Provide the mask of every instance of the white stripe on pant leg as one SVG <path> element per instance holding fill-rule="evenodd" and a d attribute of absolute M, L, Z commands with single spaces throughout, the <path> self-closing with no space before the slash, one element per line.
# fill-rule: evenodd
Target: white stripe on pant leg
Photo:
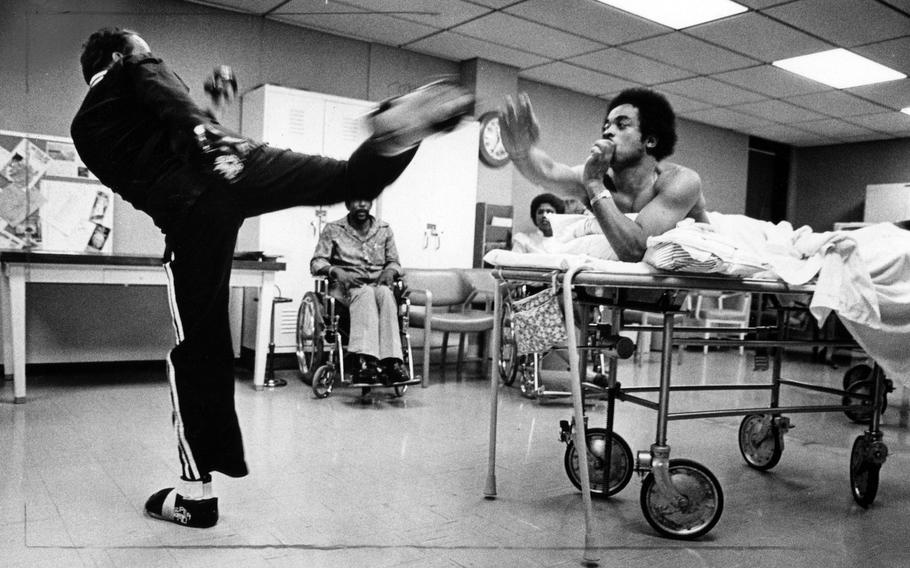
<path fill-rule="evenodd" d="M 176 299 L 176 293 L 173 274 L 170 266 L 170 262 L 163 265 L 167 278 L 167 284 L 168 298 L 177 344 L 181 343 L 184 339 L 184 334 Z"/>
<path fill-rule="evenodd" d="M 185 479 L 192 480 L 202 479 L 185 435 L 176 382 L 176 375 L 170 353 L 168 353 L 166 362 L 173 409 L 173 425 L 178 443 L 178 450 L 182 467 L 182 474 Z M 169 304 L 178 345 L 184 340 L 182 324 L 177 305 L 173 275 L 169 262 L 163 265 L 167 275 Z"/>

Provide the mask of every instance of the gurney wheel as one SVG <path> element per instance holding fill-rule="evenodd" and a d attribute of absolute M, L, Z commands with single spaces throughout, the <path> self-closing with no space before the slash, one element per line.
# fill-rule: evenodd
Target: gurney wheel
<path fill-rule="evenodd" d="M 314 372 L 312 379 L 312 389 L 316 397 L 321 399 L 328 397 L 331 393 L 334 385 L 335 373 L 333 369 L 327 365 L 322 365 Z"/>
<path fill-rule="evenodd" d="M 862 400 L 854 399 L 850 394 L 858 394 L 866 396 L 870 396 L 874 390 L 874 378 L 863 380 L 859 380 L 851 383 L 845 389 L 849 394 L 844 395 L 842 399 L 842 404 L 846 406 L 859 403 L 868 408 L 863 408 L 859 410 L 844 410 L 845 415 L 851 420 L 856 423 L 863 424 L 868 424 L 872 415 L 872 401 L 868 399 Z M 880 406 L 880 412 L 884 413 L 887 407 L 887 396 L 883 389 Z"/>
<path fill-rule="evenodd" d="M 853 499 L 862 507 L 867 507 L 874 501 L 878 489 L 881 464 L 870 457 L 870 439 L 865 435 L 860 435 L 855 439 L 852 449 L 850 467 L 850 480 Z"/>
<path fill-rule="evenodd" d="M 625 487 L 631 478 L 633 471 L 633 457 L 631 449 L 624 439 L 614 432 L 612 434 L 611 465 L 608 483 L 605 479 L 605 450 L 607 435 L 606 429 L 600 428 L 589 428 L 586 432 L 586 440 L 588 447 L 588 463 L 590 487 L 592 496 L 609 496 L 619 492 Z M 564 460 L 565 470 L 571 482 L 577 489 L 581 490 L 580 471 L 578 465 L 578 456 L 573 439 L 567 443 Z"/>
<path fill-rule="evenodd" d="M 320 299 L 314 292 L 307 292 L 304 296 L 298 309 L 296 335 L 298 366 L 304 382 L 311 384 L 314 373 L 324 360 L 323 339 L 323 329 L 324 325 Z"/>
<path fill-rule="evenodd" d="M 499 359 L 499 371 L 501 379 L 506 386 L 512 386 L 518 371 L 519 361 L 516 352 L 516 345 L 514 331 L 511 325 L 511 309 L 510 304 L 505 303 L 502 310 L 501 325 L 501 335 Z"/>
<path fill-rule="evenodd" d="M 741 423 L 739 431 L 739 447 L 742 455 L 747 464 L 752 468 L 764 471 L 769 470 L 777 464 L 782 456 L 783 448 L 782 436 L 778 427 L 775 423 L 773 416 L 758 414 L 752 414 L 744 417 Z M 766 431 L 765 429 L 765 420 L 770 420 Z"/>
<path fill-rule="evenodd" d="M 686 498 L 683 503 L 676 502 L 663 495 L 658 489 L 652 472 L 645 477 L 642 484 L 640 502 L 643 513 L 647 521 L 656 531 L 665 536 L 682 539 L 694 539 L 704 535 L 714 527 L 722 514 L 724 501 L 721 487 L 715 476 L 704 466 L 694 461 L 685 459 L 671 459 L 669 463 L 669 472 L 672 484 Z"/>
<path fill-rule="evenodd" d="M 400 386 L 396 386 L 393 388 L 394 394 L 394 396 L 399 398 L 403 396 L 407 390 L 408 389 L 408 385 L 404 385 Z"/>
<path fill-rule="evenodd" d="M 871 375 L 872 369 L 869 365 L 864 364 L 860 364 L 852 367 L 845 372 L 843 379 L 843 386 L 844 390 L 847 390 L 851 384 L 868 379 Z"/>

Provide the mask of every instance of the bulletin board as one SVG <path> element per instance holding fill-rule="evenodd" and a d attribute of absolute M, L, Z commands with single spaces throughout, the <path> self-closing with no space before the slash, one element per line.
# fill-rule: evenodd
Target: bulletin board
<path fill-rule="evenodd" d="M 100 183 L 81 161 L 71 140 L 67 138 L 0 130 L 0 248 L 76 252 L 110 252 L 112 248 L 113 211 L 114 201 L 112 191 Z"/>

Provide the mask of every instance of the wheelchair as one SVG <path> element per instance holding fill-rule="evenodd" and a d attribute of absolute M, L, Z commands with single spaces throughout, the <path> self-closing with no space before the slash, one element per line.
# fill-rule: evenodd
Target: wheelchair
<path fill-rule="evenodd" d="M 402 359 L 408 371 L 409 380 L 395 383 L 357 383 L 351 373 L 345 370 L 345 348 L 348 342 L 350 319 L 348 308 L 329 294 L 331 281 L 324 277 L 316 277 L 314 291 L 305 293 L 298 310 L 296 332 L 296 355 L 302 380 L 310 385 L 316 397 L 321 399 L 329 396 L 336 385 L 349 388 L 360 388 L 364 397 L 375 389 L 391 388 L 395 397 L 403 396 L 409 385 L 418 384 L 422 380 L 420 376 L 415 376 L 409 330 L 410 303 L 405 294 L 404 283 L 400 278 L 395 281 L 392 288 L 398 307 L 398 319 L 402 348 Z"/>
<path fill-rule="evenodd" d="M 549 371 L 542 369 L 542 361 L 547 355 L 566 350 L 557 346 L 543 352 L 519 354 L 517 350 L 516 332 L 511 323 L 514 302 L 540 291 L 544 287 L 530 287 L 525 284 L 507 290 L 501 309 L 501 331 L 499 355 L 499 376 L 504 385 L 511 386 L 518 377 L 521 396 L 532 399 L 566 398 L 572 394 L 563 385 L 562 389 L 550 389 L 544 381 L 558 378 L 563 384 L 567 380 L 566 371 Z M 583 353 L 585 373 L 585 378 L 582 382 L 583 389 L 594 394 L 603 394 L 609 372 L 608 360 L 610 356 L 624 360 L 634 354 L 636 346 L 630 339 L 614 334 L 609 313 L 603 306 L 587 304 L 584 315 L 579 314 L 579 321 L 584 320 L 585 334 L 578 342 L 592 351 Z M 597 345 L 611 352 L 596 350 Z"/>

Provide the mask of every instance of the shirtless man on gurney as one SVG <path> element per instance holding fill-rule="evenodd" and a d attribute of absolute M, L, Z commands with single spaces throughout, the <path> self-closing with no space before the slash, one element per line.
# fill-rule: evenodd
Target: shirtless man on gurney
<path fill-rule="evenodd" d="M 588 204 L 620 261 L 637 262 L 643 258 L 647 237 L 661 234 L 675 227 L 680 220 L 690 217 L 699 222 L 708 222 L 699 174 L 691 169 L 661 160 L 672 154 L 676 140 L 675 115 L 670 104 L 662 95 L 651 90 L 637 88 L 623 91 L 610 102 L 603 130 L 603 138 L 595 141 L 585 163 L 575 166 L 558 163 L 538 147 L 539 127 L 527 94 L 519 94 L 517 106 L 509 97 L 500 122 L 503 143 L 517 169 L 529 180 L 547 189 L 561 192 Z M 638 213 L 634 221 L 626 213 Z"/>

